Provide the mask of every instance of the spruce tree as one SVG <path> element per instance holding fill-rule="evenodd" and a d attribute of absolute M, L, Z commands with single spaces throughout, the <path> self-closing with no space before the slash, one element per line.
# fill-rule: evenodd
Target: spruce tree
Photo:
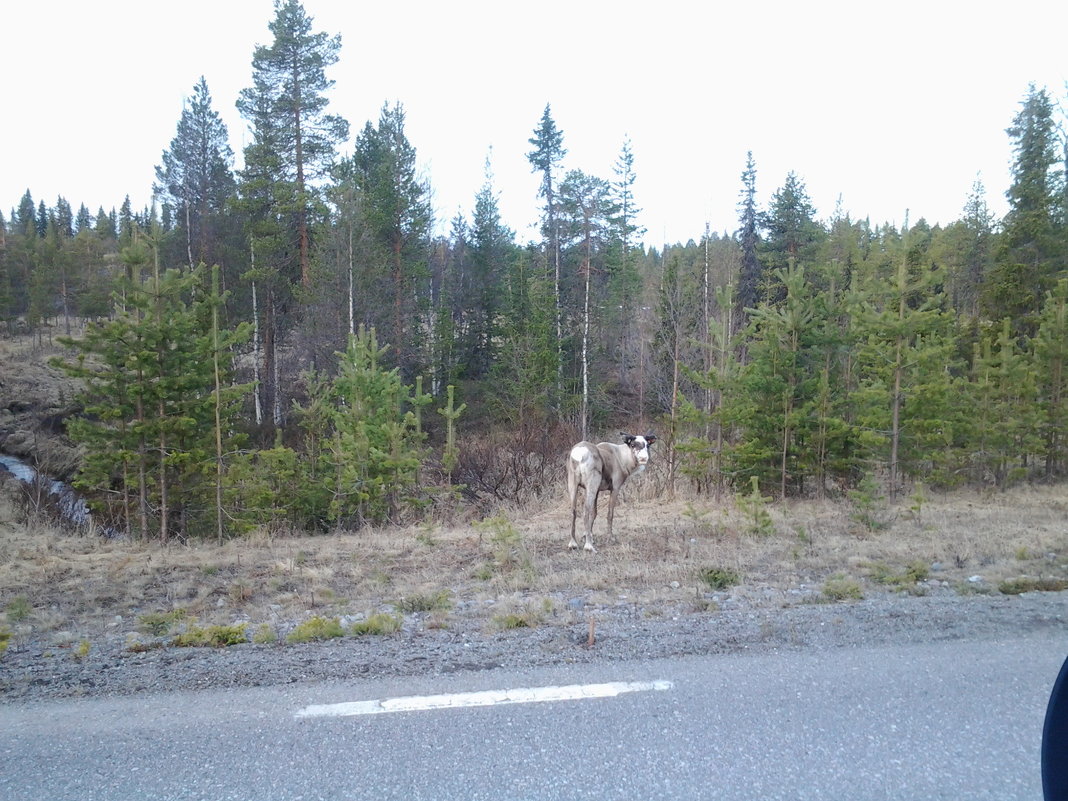
<path fill-rule="evenodd" d="M 556 306 L 556 331 L 558 343 L 563 342 L 563 326 L 561 288 L 561 245 L 558 219 L 557 175 L 560 165 L 567 152 L 563 145 L 563 134 L 557 127 L 552 117 L 551 106 L 547 103 L 538 126 L 528 141 L 534 148 L 526 155 L 533 171 L 541 175 L 539 195 L 544 201 L 543 224 L 542 229 L 546 261 L 553 276 L 554 297 Z M 558 364 L 563 368 L 562 350 L 558 355 Z M 557 376 L 557 392 L 561 390 L 560 383 L 562 376 Z"/>
<path fill-rule="evenodd" d="M 1063 191 L 1063 174 L 1059 173 L 1058 135 L 1053 113 L 1053 104 L 1046 91 L 1032 86 L 1007 132 L 1014 144 L 1013 183 L 1007 192 L 1010 208 L 1003 222 L 1002 231 L 995 254 L 995 264 L 983 286 L 982 295 L 983 308 L 989 319 L 1011 318 L 1013 332 L 1020 336 L 1032 336 L 1045 295 L 1068 262 L 1058 226 L 1057 214 Z"/>
<path fill-rule="evenodd" d="M 497 360 L 491 372 L 490 406 L 496 420 L 505 421 L 515 432 L 520 443 L 542 435 L 550 425 L 550 413 L 554 396 L 553 388 L 559 373 L 558 355 L 559 349 L 555 331 L 554 291 L 551 279 L 533 266 L 534 254 L 528 249 L 515 257 L 506 279 L 503 301 L 499 351 Z"/>
<path fill-rule="evenodd" d="M 736 318 L 738 327 L 743 327 L 746 319 L 746 309 L 756 308 L 760 300 L 763 283 L 763 267 L 759 257 L 760 241 L 759 230 L 760 220 L 756 200 L 756 169 L 751 150 L 747 154 L 746 165 L 741 177 L 743 186 L 739 203 L 740 227 L 736 235 L 741 251 L 741 262 L 739 270 L 738 287 L 735 297 L 739 313 Z"/>
<path fill-rule="evenodd" d="M 14 316 L 13 300 L 8 263 L 8 244 L 7 225 L 0 211 L 0 321 L 6 333 L 9 331 L 10 323 Z"/>
<path fill-rule="evenodd" d="M 766 234 L 760 248 L 760 255 L 765 274 L 784 269 L 790 264 L 805 267 L 811 282 L 815 277 L 816 259 L 819 247 L 827 235 L 816 219 L 816 210 L 812 204 L 803 181 L 794 172 L 790 172 L 781 188 L 773 195 L 768 209 L 761 217 L 761 226 Z M 769 299 L 775 300 L 782 297 L 781 287 L 764 287 Z M 776 284 L 773 278 L 769 284 Z"/>
<path fill-rule="evenodd" d="M 638 223 L 640 211 L 634 195 L 636 176 L 631 141 L 626 138 L 614 167 L 615 179 L 610 182 L 610 213 L 606 263 L 608 274 L 608 307 L 610 311 L 605 327 L 607 338 L 605 346 L 614 350 L 618 369 L 618 381 L 621 388 L 627 388 L 629 383 L 629 367 L 638 348 L 639 333 L 637 319 L 642 303 L 642 283 L 639 267 L 641 252 L 640 238 L 646 229 Z"/>
<path fill-rule="evenodd" d="M 184 107 L 169 149 L 163 152 L 160 165 L 155 168 L 156 181 L 154 188 L 155 196 L 174 209 L 177 216 L 177 229 L 182 237 L 186 262 L 191 269 L 198 263 L 211 263 L 218 260 L 220 244 L 216 241 L 227 203 L 233 193 L 235 184 L 231 169 L 233 153 L 228 143 L 228 132 L 219 114 L 212 108 L 211 97 L 206 81 L 202 76 L 194 87 L 192 98 Z"/>
<path fill-rule="evenodd" d="M 503 303 L 503 286 L 509 265 L 514 256 L 514 234 L 501 220 L 499 205 L 499 194 L 494 187 L 489 158 L 486 159 L 484 183 L 476 195 L 470 230 L 470 270 L 466 275 L 462 305 L 470 321 L 467 327 L 469 343 L 466 354 L 461 361 L 465 366 L 465 377 L 477 379 L 486 377 L 495 361 L 498 344 L 498 330 Z"/>
<path fill-rule="evenodd" d="M 1068 474 L 1068 279 L 1061 279 L 1047 295 L 1033 344 L 1040 419 L 1039 428 L 1041 433 L 1045 478 L 1050 479 Z"/>
<path fill-rule="evenodd" d="M 416 170 L 416 151 L 405 134 L 405 114 L 402 104 L 383 105 L 376 127 L 368 122 L 357 139 L 350 166 L 351 174 L 362 200 L 362 220 L 373 243 L 373 251 L 386 266 L 386 271 L 367 270 L 361 294 L 366 308 L 364 314 L 375 322 L 374 326 L 394 348 L 395 360 L 406 376 L 413 377 L 426 360 L 422 345 L 425 294 L 418 289 L 428 277 L 426 241 L 432 222 L 429 187 Z"/>

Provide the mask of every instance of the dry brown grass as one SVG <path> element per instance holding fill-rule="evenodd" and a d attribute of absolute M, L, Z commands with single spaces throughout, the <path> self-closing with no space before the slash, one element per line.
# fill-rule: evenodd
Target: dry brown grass
<path fill-rule="evenodd" d="M 139 615 L 180 609 L 206 623 L 242 620 L 273 625 L 308 617 L 368 613 L 402 601 L 446 594 L 452 606 L 433 611 L 430 625 L 446 627 L 455 615 L 481 615 L 488 627 L 512 613 L 535 621 L 578 596 L 587 604 L 615 604 L 621 597 L 654 610 L 657 604 L 699 598 L 708 591 L 700 573 L 711 567 L 733 570 L 742 578 L 732 594 L 757 600 L 806 585 L 817 588 L 831 575 L 840 574 L 864 582 L 877 564 L 894 573 L 915 561 L 943 566 L 932 578 L 966 587 L 970 575 L 982 574 L 988 587 L 1015 576 L 1065 576 L 1068 559 L 1068 486 L 1019 488 L 1006 493 L 933 495 L 916 515 L 907 500 L 890 510 L 888 527 L 874 532 L 852 521 L 845 503 L 803 501 L 769 506 L 775 530 L 769 535 L 754 534 L 734 502 L 698 497 L 669 500 L 646 497 L 659 489 L 655 473 L 644 487 L 635 486 L 616 514 L 616 538 L 606 543 L 601 519 L 595 529 L 596 555 L 566 551 L 570 515 L 562 502 L 525 512 L 519 510 L 473 525 L 378 529 L 327 536 L 274 538 L 258 535 L 222 544 L 159 545 L 72 536 L 51 528 L 25 526 L 0 506 L 0 611 L 16 599 L 27 600 L 32 611 L 20 625 L 38 630 L 96 632 L 133 629 Z"/>

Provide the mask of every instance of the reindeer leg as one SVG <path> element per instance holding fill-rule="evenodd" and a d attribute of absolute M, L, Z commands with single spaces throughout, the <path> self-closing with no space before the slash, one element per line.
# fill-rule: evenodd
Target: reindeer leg
<path fill-rule="evenodd" d="M 597 514 L 597 505 L 599 492 L 592 493 L 592 503 L 590 503 L 590 497 L 588 493 L 586 506 L 587 516 L 587 522 L 583 549 L 588 552 L 595 552 L 596 550 L 593 545 L 592 540 L 592 533 L 593 527 Z"/>
<path fill-rule="evenodd" d="M 578 544 L 575 537 L 576 529 L 577 505 L 578 487 L 577 484 L 570 488 L 571 492 L 571 505 L 572 515 L 570 540 L 568 546 L 569 550 L 578 549 Z"/>
<path fill-rule="evenodd" d="M 616 492 L 614 489 L 610 492 L 610 496 L 607 517 L 607 536 L 606 541 L 614 542 L 612 534 L 615 507 L 616 503 Z"/>

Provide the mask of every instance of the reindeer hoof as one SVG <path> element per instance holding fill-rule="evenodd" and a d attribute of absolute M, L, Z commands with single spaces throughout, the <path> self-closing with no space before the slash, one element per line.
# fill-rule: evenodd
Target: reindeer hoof
<path fill-rule="evenodd" d="M 594 553 L 597 551 L 590 541 L 586 541 L 583 547 L 585 551 L 590 553 Z"/>
<path fill-rule="evenodd" d="M 569 550 L 574 550 L 578 548 L 579 547 L 575 539 L 573 538 L 572 538 L 567 546 Z"/>

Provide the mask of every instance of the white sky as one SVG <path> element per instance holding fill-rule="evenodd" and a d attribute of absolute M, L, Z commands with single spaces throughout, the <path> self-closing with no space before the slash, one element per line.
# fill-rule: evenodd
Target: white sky
<path fill-rule="evenodd" d="M 746 151 L 753 150 L 758 172 L 758 200 L 763 206 L 792 169 L 804 180 L 820 218 L 830 218 L 839 197 L 852 217 L 900 224 L 909 208 L 911 221 L 949 222 L 958 218 L 978 174 L 994 212 L 1004 213 L 1011 154 L 1006 131 L 1031 81 L 1046 87 L 1059 104 L 1066 99 L 1068 3 L 1028 0 L 1005 4 L 962 2 L 746 2 L 541 0 L 528 6 L 499 0 L 415 0 L 375 3 L 304 0 L 316 30 L 343 36 L 340 60 L 327 74 L 336 81 L 331 110 L 348 118 L 353 138 L 387 101 L 404 103 L 407 133 L 432 184 L 438 217 L 444 229 L 458 210 L 470 216 L 490 147 L 503 218 L 523 242 L 535 237 L 538 182 L 524 154 L 547 101 L 569 152 L 563 165 L 609 179 L 626 135 L 635 154 L 636 195 L 649 245 L 700 238 L 707 220 L 714 231 L 734 231 Z M 155 166 L 173 138 L 184 100 L 203 73 L 238 157 L 248 134 L 234 106 L 239 91 L 250 84 L 253 46 L 270 43 L 271 0 L 189 0 L 168 4 L 138 0 L 48 0 L 7 5 L 0 13 L 3 120 L 0 124 L 0 206 L 6 219 L 27 188 L 50 207 L 61 194 L 74 206 L 117 208 L 128 193 L 136 209 L 149 204 Z"/>

